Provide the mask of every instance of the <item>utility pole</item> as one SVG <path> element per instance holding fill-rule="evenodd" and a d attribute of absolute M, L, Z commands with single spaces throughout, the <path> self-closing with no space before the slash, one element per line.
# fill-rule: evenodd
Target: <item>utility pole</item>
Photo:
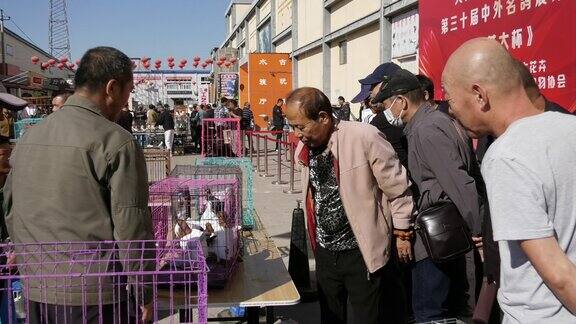
<path fill-rule="evenodd" d="M 9 16 L 4 16 L 4 12 L 1 8 L 0 11 L 0 29 L 1 47 L 2 45 L 1 52 L 1 57 L 2 67 L 0 72 L 3 74 L 6 74 L 5 63 L 5 48 L 6 50 L 5 42 L 4 21 L 7 21 L 11 19 Z"/>

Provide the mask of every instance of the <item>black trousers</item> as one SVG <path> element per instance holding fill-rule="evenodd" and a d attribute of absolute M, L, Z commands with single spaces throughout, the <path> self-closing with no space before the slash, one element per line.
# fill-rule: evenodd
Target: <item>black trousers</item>
<path fill-rule="evenodd" d="M 102 323 L 111 324 L 129 324 L 136 323 L 136 318 L 129 316 L 130 312 L 127 301 L 117 304 L 97 305 L 88 305 L 84 311 L 83 306 L 69 306 L 57 305 L 28 301 L 28 308 L 29 323 L 34 324 L 67 324 L 84 323 L 82 318 L 86 318 L 86 323 L 91 324 L 99 324 L 102 317 Z"/>
<path fill-rule="evenodd" d="M 374 273 L 369 274 L 359 249 L 337 252 L 333 252 L 318 246 L 316 252 L 316 271 L 318 287 L 318 292 L 321 310 L 321 323 L 326 324 L 347 323 L 347 302 L 351 305 L 354 323 L 359 324 L 383 323 L 400 324 L 407 322 L 407 306 L 401 277 L 395 261 L 391 258 L 388 264 Z"/>
<path fill-rule="evenodd" d="M 277 135 L 276 133 L 276 139 L 277 141 L 275 147 L 277 150 L 279 147 L 279 141 L 283 140 L 282 139 L 282 133 L 278 133 Z M 283 131 L 284 127 L 283 125 L 275 125 L 272 130 L 275 131 Z"/>

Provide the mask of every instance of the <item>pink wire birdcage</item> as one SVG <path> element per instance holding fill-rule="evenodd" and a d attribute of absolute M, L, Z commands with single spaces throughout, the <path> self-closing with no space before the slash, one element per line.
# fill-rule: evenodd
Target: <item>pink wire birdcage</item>
<path fill-rule="evenodd" d="M 210 270 L 208 277 L 208 283 L 210 287 L 223 287 L 235 270 L 238 261 L 240 250 L 240 237 L 242 210 L 241 205 L 241 184 L 238 178 L 218 179 L 194 179 L 169 177 L 150 186 L 150 195 L 149 204 L 152 216 L 155 238 L 160 240 L 165 239 L 186 241 L 192 238 L 200 240 L 206 256 L 206 262 Z"/>
<path fill-rule="evenodd" d="M 217 119 L 213 118 L 207 118 L 202 120 L 201 144 L 202 150 L 201 155 L 207 157 L 242 157 L 244 153 L 242 147 L 242 135 L 240 125 L 240 120 L 235 118 L 221 118 Z"/>
<path fill-rule="evenodd" d="M 181 322 L 174 317 L 178 314 L 187 322 L 207 323 L 207 268 L 200 242 L 196 240 L 189 240 L 184 250 L 180 241 L 116 241 L 1 244 L 0 293 L 9 302 L 3 311 L 2 323 L 43 323 L 84 324 L 91 323 L 108 324 L 141 322 L 142 310 L 141 305 L 148 305 L 149 319 L 155 322 L 162 320 L 167 323 Z M 21 289 L 14 288 L 13 282 L 21 283 Z"/>

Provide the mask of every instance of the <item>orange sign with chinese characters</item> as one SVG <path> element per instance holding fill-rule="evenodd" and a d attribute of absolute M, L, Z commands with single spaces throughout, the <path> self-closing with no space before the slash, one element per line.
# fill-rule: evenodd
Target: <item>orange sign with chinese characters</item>
<path fill-rule="evenodd" d="M 272 110 L 278 99 L 285 99 L 288 94 L 292 89 L 292 63 L 289 54 L 281 53 L 254 53 L 249 55 L 248 66 L 248 101 L 250 102 L 255 118 L 255 123 L 262 128 L 266 128 L 267 124 L 262 116 L 267 115 L 271 120 L 272 114 Z"/>

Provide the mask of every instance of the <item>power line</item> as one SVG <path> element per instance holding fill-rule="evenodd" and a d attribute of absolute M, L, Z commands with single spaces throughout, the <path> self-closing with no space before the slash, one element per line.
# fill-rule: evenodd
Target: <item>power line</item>
<path fill-rule="evenodd" d="M 41 48 L 38 44 L 33 41 L 30 36 L 23 31 L 22 28 L 19 27 L 13 19 L 10 21 L 31 43 L 40 48 Z"/>

